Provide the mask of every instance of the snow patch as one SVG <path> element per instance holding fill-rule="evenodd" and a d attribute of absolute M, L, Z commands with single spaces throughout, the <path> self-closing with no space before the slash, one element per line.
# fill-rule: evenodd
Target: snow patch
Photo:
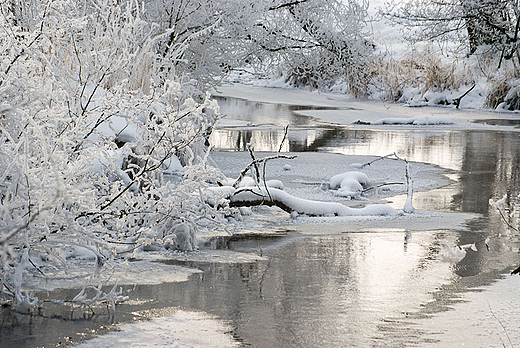
<path fill-rule="evenodd" d="M 416 117 L 402 118 L 386 118 L 378 120 L 368 124 L 377 125 L 451 125 L 456 123 L 450 118 L 439 116 L 414 116 Z"/>
<path fill-rule="evenodd" d="M 125 324 L 118 327 L 118 331 L 110 332 L 106 334 L 87 341 L 76 346 L 79 348 L 129 348 L 162 347 L 176 348 L 189 347 L 224 348 L 235 347 L 239 346 L 229 333 L 231 331 L 230 327 L 223 322 L 214 317 L 202 312 L 191 312 L 179 310 L 172 315 L 153 319 L 138 323 Z"/>

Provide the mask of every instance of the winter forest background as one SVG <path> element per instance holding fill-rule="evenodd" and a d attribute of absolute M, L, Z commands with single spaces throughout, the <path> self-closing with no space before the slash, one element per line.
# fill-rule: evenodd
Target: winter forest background
<path fill-rule="evenodd" d="M 197 233 L 203 229 L 224 228 L 228 220 L 240 214 L 231 204 L 237 185 L 224 185 L 226 178 L 207 161 L 211 147 L 208 138 L 219 115 L 218 105 L 210 98 L 211 88 L 237 76 L 280 81 L 286 86 L 309 88 L 350 94 L 354 98 L 369 98 L 396 101 L 458 106 L 468 91 L 481 96 L 481 108 L 520 110 L 520 8 L 516 0 L 412 0 L 387 3 L 369 16 L 369 1 L 345 0 L 48 0 L 0 0 L 0 278 L 1 300 L 22 309 L 34 306 L 38 300 L 31 292 L 42 279 L 65 276 L 64 269 L 80 254 L 90 255 L 96 266 L 93 277 L 116 261 L 130 257 L 134 252 L 157 248 L 191 250 L 197 247 Z M 394 52 L 372 38 L 369 27 L 383 20 L 401 26 L 408 41 L 407 48 Z M 93 285 L 91 295 L 79 294 L 75 301 L 87 303 L 103 300 L 113 303 L 120 298 L 115 288 L 108 293 Z"/>

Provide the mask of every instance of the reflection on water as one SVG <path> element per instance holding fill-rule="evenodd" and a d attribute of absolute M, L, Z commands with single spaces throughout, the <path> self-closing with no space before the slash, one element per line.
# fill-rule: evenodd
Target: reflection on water
<path fill-rule="evenodd" d="M 311 117 L 299 116 L 292 111 L 300 108 L 291 105 L 251 102 L 246 100 L 231 98 L 216 97 L 220 107 L 221 112 L 226 119 L 245 121 L 255 125 L 267 125 L 280 126 L 285 127 L 288 123 L 292 126 L 313 125 L 317 125 Z"/>
<path fill-rule="evenodd" d="M 266 304 L 266 308 L 256 308 L 255 325 L 260 321 L 266 326 L 256 330 L 241 321 L 236 327 L 246 331 L 242 336 L 257 335 L 252 345 L 289 347 L 304 346 L 362 346 L 382 344 L 397 346 L 422 342 L 422 334 L 403 321 L 407 316 L 400 312 L 416 311 L 414 315 L 427 314 L 445 308 L 459 291 L 491 282 L 502 272 L 518 264 L 518 239 L 493 240 L 490 251 L 469 252 L 465 258 L 451 269 L 444 263 L 433 262 L 441 244 L 467 244 L 506 229 L 496 213 L 490 213 L 489 200 L 508 195 L 508 200 L 514 200 L 520 190 L 520 137 L 515 132 L 439 130 L 432 129 L 396 130 L 389 127 L 388 131 L 345 128 L 294 129 L 289 132 L 289 143 L 284 151 L 326 151 L 351 155 L 381 156 L 393 152 L 410 160 L 438 165 L 453 171 L 450 176 L 455 182 L 450 186 L 414 195 L 414 207 L 421 209 L 482 213 L 481 218 L 470 221 L 466 231 L 445 231 L 426 234 L 385 233 L 385 238 L 377 234 L 351 235 L 347 237 L 314 238 L 282 248 L 272 256 L 271 268 L 268 273 L 279 293 Z M 250 129 L 248 142 L 255 144 L 255 149 L 263 151 L 276 151 L 278 142 L 271 139 L 282 139 L 259 129 Z M 220 139 L 235 139 L 238 135 L 234 130 L 222 129 L 213 135 L 221 150 L 242 150 L 233 142 Z M 413 242 L 399 245 L 398 241 L 410 237 Z M 434 293 L 436 301 L 428 301 L 428 292 Z M 276 311 L 269 303 L 277 303 L 281 309 Z M 442 285 L 450 277 L 458 280 Z M 283 129 L 270 131 L 282 133 Z"/>
<path fill-rule="evenodd" d="M 295 238 L 289 243 L 282 243 L 276 248 L 264 247 L 270 261 L 249 264 L 219 265 L 210 263 L 198 265 L 205 271 L 204 277 L 196 276 L 184 283 L 136 287 L 130 294 L 133 301 L 119 305 L 113 321 L 131 321 L 136 311 L 150 311 L 160 316 L 162 308 L 179 307 L 201 310 L 216 315 L 230 323 L 234 336 L 245 344 L 255 347 L 343 347 L 348 340 L 348 346 L 368 346 L 378 335 L 378 326 L 384 318 L 402 315 L 402 311 L 420 310 L 419 304 L 429 300 L 428 292 L 434 290 L 437 283 L 449 280 L 451 273 L 449 264 L 441 264 L 431 261 L 438 252 L 443 231 L 411 235 L 403 230 L 384 233 L 362 233 L 310 238 Z M 77 316 L 75 321 L 67 320 L 67 311 L 58 316 L 44 320 L 37 318 L 33 324 L 27 316 L 23 325 L 17 325 L 9 330 L 3 328 L 0 342 L 6 343 L 5 334 L 19 337 L 18 346 L 42 346 L 53 342 L 40 337 L 41 327 L 31 332 L 34 324 L 44 325 L 45 330 L 67 336 L 76 342 L 76 333 L 88 334 L 89 330 L 111 322 L 111 318 L 102 311 L 89 320 Z M 231 246 L 240 251 L 259 245 L 254 242 L 240 243 Z M 154 299 L 136 305 L 137 299 Z M 73 295 L 65 290 L 63 296 Z M 405 339 L 401 337 L 391 339 L 397 341 Z M 69 311 L 71 319 L 75 315 Z"/>
<path fill-rule="evenodd" d="M 476 120 L 475 123 L 487 124 L 489 125 L 508 126 L 513 126 L 519 129 L 520 125 L 520 119 L 482 119 L 480 120 Z"/>
<path fill-rule="evenodd" d="M 346 108 L 318 106 L 309 106 L 281 104 L 254 102 L 246 100 L 234 98 L 218 97 L 214 97 L 218 102 L 221 112 L 225 119 L 245 121 L 254 125 L 265 125 L 280 126 L 284 127 L 289 123 L 292 127 L 307 126 L 319 126 L 320 124 L 311 117 L 299 115 L 294 111 L 311 110 L 352 110 L 352 108 Z"/>
<path fill-rule="evenodd" d="M 435 164 L 452 170 L 453 185 L 429 192 L 414 194 L 414 205 L 420 209 L 474 212 L 482 214 L 481 218 L 471 221 L 465 231 L 439 231 L 433 226 L 431 232 L 393 231 L 348 233 L 348 224 L 343 235 L 284 239 L 284 244 L 273 241 L 254 241 L 231 244 L 232 249 L 257 252 L 260 245 L 269 257 L 268 261 L 251 264 L 221 265 L 211 263 L 197 265 L 206 272 L 184 283 L 136 287 L 130 294 L 133 300 L 119 307 L 113 318 L 99 313 L 92 318 L 75 317 L 67 311 L 59 315 L 52 311 L 46 316 L 27 317 L 0 310 L 0 347 L 29 347 L 58 343 L 65 336 L 78 336 L 112 322 L 131 321 L 136 311 L 153 310 L 160 316 L 163 307 L 179 307 L 202 310 L 216 315 L 229 322 L 237 339 L 254 347 L 334 347 L 357 346 L 424 346 L 428 341 L 423 333 L 414 328 L 413 320 L 446 307 L 458 292 L 491 282 L 503 271 L 518 263 L 518 239 L 492 239 L 490 251 L 480 248 L 478 252 L 471 252 L 455 266 L 438 261 L 441 244 L 467 244 L 504 230 L 499 217 L 490 211 L 487 200 L 507 194 L 513 200 L 520 190 L 520 138 L 517 133 L 484 131 L 386 130 L 363 130 L 323 127 L 307 127 L 315 121 L 295 115 L 289 107 L 252 103 L 241 105 L 244 101 L 228 100 L 221 104 L 224 114 L 256 124 L 265 123 L 275 124 L 270 129 L 252 128 L 217 129 L 211 138 L 218 149 L 244 150 L 247 143 L 252 143 L 257 151 L 277 151 L 283 136 L 283 126 L 289 121 L 292 125 L 284 151 L 325 151 L 361 155 L 384 155 L 394 152 L 410 160 Z M 278 111 L 285 115 L 282 122 L 277 117 Z M 245 107 L 248 115 L 240 116 Z"/>
<path fill-rule="evenodd" d="M 254 347 L 322 347 L 369 346 L 377 335 L 379 322 L 389 316 L 400 315 L 403 310 L 418 310 L 420 302 L 428 300 L 428 291 L 433 291 L 438 281 L 447 280 L 451 273 L 449 264 L 437 264 L 429 261 L 438 250 L 438 233 L 422 233 L 406 240 L 404 230 L 382 234 L 364 233 L 300 239 L 275 249 L 269 256 L 269 261 L 257 265 L 228 267 L 222 276 L 222 268 L 211 269 L 205 280 L 205 286 L 185 292 L 182 296 L 188 296 L 190 305 L 210 312 L 231 321 L 235 334 L 246 343 Z M 234 286 L 229 286 L 229 278 L 235 278 Z"/>

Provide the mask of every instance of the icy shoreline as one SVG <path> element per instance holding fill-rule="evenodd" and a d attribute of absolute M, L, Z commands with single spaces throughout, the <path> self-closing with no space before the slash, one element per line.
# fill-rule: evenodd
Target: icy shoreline
<path fill-rule="evenodd" d="M 213 92 L 213 96 L 236 98 L 258 102 L 288 105 L 307 106 L 310 110 L 296 110 L 298 114 L 311 117 L 325 123 L 362 128 L 368 127 L 362 124 L 355 124 L 356 120 L 362 123 L 376 123 L 381 120 L 390 118 L 405 119 L 420 116 L 427 117 L 450 118 L 455 122 L 451 124 L 440 124 L 433 126 L 437 129 L 463 130 L 472 129 L 479 129 L 516 131 L 520 130 L 505 126 L 494 126 L 483 123 L 475 123 L 471 121 L 481 121 L 498 119 L 511 120 L 517 119 L 517 113 L 500 112 L 478 109 L 456 109 L 452 107 L 415 107 L 397 103 L 386 103 L 381 101 L 352 99 L 348 94 L 314 91 L 290 88 L 280 88 L 241 84 L 228 84 L 219 87 Z M 433 127 L 432 125 L 422 126 L 414 126 L 406 125 L 401 122 L 394 125 L 379 125 L 373 124 L 369 125 L 370 129 L 412 129 Z M 332 108 L 326 110 L 312 109 L 312 107 L 321 107 Z M 226 124 L 230 122 L 224 119 Z"/>

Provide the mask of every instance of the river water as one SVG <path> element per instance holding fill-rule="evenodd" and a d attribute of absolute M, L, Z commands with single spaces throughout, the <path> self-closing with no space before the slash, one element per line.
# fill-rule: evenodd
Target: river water
<path fill-rule="evenodd" d="M 409 160 L 433 164 L 449 169 L 453 184 L 430 192 L 415 195 L 414 205 L 416 209 L 479 214 L 477 218 L 469 221 L 463 230 L 440 230 L 433 226 L 427 231 L 380 229 L 368 229 L 351 233 L 346 225 L 343 233 L 311 235 L 292 234 L 276 239 L 229 242 L 229 249 L 246 252 L 262 252 L 268 261 L 241 264 L 191 263 L 187 265 L 202 269 L 204 273 L 182 283 L 135 287 L 130 295 L 133 301 L 120 305 L 114 315 L 98 314 L 91 317 L 58 310 L 47 317 L 15 315 L 0 310 L 0 347 L 53 346 L 94 332 L 103 333 L 103 327 L 113 323 L 131 321 L 139 311 L 152 311 L 159 316 L 165 308 L 178 307 L 202 311 L 215 315 L 228 323 L 234 338 L 245 346 L 260 347 L 352 347 L 385 346 L 389 347 L 443 345 L 438 335 L 440 327 L 428 327 L 428 316 L 444 311 L 454 304 L 461 294 L 475 287 L 491 284 L 520 263 L 518 238 L 509 237 L 499 218 L 488 205 L 488 200 L 508 194 L 513 201 L 520 190 L 520 138 L 517 132 L 495 131 L 489 129 L 465 130 L 426 128 L 401 130 L 391 127 L 377 130 L 327 125 L 297 114 L 302 107 L 250 102 L 231 98 L 220 98 L 221 111 L 234 121 L 215 130 L 211 140 L 217 150 L 244 151 L 247 143 L 252 143 L 256 151 L 277 151 L 287 123 L 291 124 L 287 142 L 282 151 L 331 152 L 353 155 L 385 155 L 394 151 Z M 456 264 L 441 262 L 439 256 L 443 242 L 465 244 L 502 231 L 505 237 L 492 239 L 489 250 L 480 246 L 477 252 L 469 251 L 466 257 Z"/>

